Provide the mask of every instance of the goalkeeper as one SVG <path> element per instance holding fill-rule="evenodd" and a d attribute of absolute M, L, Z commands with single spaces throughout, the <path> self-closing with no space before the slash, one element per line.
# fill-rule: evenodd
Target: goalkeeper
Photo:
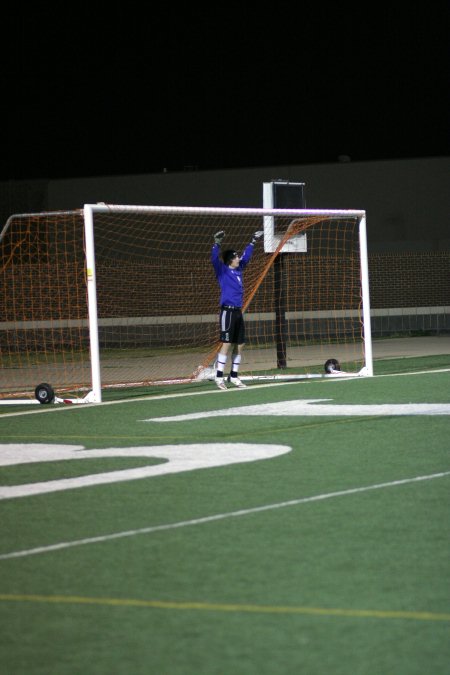
<path fill-rule="evenodd" d="M 247 387 L 238 376 L 245 339 L 245 329 L 242 310 L 244 292 L 243 279 L 243 272 L 252 257 L 255 243 L 262 237 L 263 231 L 256 232 L 240 257 L 237 251 L 230 249 L 224 251 L 221 260 L 220 255 L 222 241 L 225 235 L 224 230 L 214 233 L 214 242 L 211 253 L 211 261 L 221 291 L 220 298 L 220 340 L 222 344 L 217 357 L 215 382 L 219 389 L 224 390 L 228 389 L 224 380 L 224 373 L 231 345 L 231 367 L 228 382 L 239 388 Z"/>

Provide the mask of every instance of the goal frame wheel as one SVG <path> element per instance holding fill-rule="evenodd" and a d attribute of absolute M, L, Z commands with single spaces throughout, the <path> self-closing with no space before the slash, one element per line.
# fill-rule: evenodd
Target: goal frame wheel
<path fill-rule="evenodd" d="M 35 389 L 35 397 L 40 404 L 46 404 L 53 403 L 55 399 L 55 394 L 53 389 L 50 384 L 46 383 L 42 383 L 37 385 Z"/>
<path fill-rule="evenodd" d="M 334 358 L 331 358 L 326 361 L 324 365 L 324 369 L 326 374 L 331 374 L 335 372 L 337 372 L 341 370 L 341 368 L 338 360 Z"/>

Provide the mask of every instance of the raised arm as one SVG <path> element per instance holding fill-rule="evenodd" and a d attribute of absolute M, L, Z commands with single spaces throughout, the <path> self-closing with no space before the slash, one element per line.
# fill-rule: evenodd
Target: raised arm
<path fill-rule="evenodd" d="M 220 250 L 222 241 L 226 233 L 222 230 L 215 233 L 213 237 L 214 237 L 214 243 L 212 247 L 211 254 L 211 262 L 215 271 L 217 277 L 220 272 L 222 264 L 223 264 L 220 258 Z"/>
<path fill-rule="evenodd" d="M 247 246 L 244 251 L 242 256 L 240 265 L 243 269 L 247 265 L 251 258 L 253 254 L 254 249 L 254 245 L 260 240 L 264 233 L 263 231 L 258 231 L 253 234 L 251 241 Z"/>

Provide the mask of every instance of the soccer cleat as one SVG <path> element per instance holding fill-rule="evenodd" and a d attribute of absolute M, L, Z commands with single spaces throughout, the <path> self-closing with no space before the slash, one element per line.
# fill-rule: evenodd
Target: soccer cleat
<path fill-rule="evenodd" d="M 218 388 L 222 390 L 227 390 L 227 387 L 224 381 L 224 378 L 220 378 L 216 377 L 215 380 L 215 382 Z"/>
<path fill-rule="evenodd" d="M 242 382 L 239 377 L 233 377 L 229 376 L 228 378 L 228 382 L 239 388 L 246 388 L 247 385 Z"/>

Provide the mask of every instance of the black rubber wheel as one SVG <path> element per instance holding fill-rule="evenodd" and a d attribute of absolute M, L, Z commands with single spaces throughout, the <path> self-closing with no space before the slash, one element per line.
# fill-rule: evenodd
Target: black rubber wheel
<path fill-rule="evenodd" d="M 42 404 L 48 404 L 53 402 L 55 398 L 55 394 L 50 384 L 45 383 L 41 383 L 36 387 L 35 392 L 35 398 Z"/>
<path fill-rule="evenodd" d="M 324 365 L 325 373 L 329 374 L 336 371 L 340 371 L 341 370 L 339 362 L 335 359 L 328 359 L 325 363 Z"/>

